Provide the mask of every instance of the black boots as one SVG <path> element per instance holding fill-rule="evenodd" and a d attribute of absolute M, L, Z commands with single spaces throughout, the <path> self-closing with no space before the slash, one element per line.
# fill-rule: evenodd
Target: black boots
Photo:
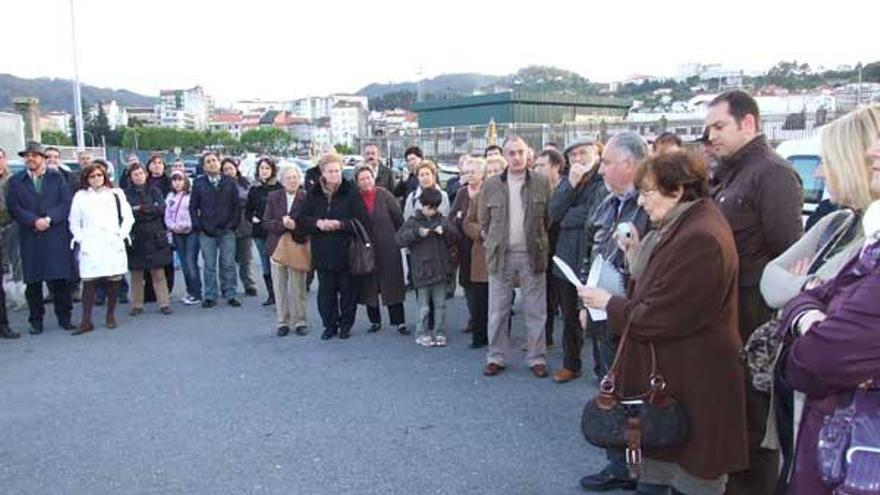
<path fill-rule="evenodd" d="M 121 284 L 121 280 L 116 281 L 107 281 L 106 286 L 106 294 L 107 308 L 105 320 L 105 326 L 109 329 L 115 329 L 117 325 L 114 312 L 118 302 Z"/>
<path fill-rule="evenodd" d="M 4 325 L 0 325 L 0 338 L 7 339 L 17 339 L 21 335 L 11 330 L 7 324 L 2 324 Z"/>
<path fill-rule="evenodd" d="M 270 306 L 275 304 L 275 297 L 273 284 L 271 274 L 264 274 L 263 277 L 264 281 L 267 291 L 268 296 L 267 300 L 263 302 L 262 306 Z"/>

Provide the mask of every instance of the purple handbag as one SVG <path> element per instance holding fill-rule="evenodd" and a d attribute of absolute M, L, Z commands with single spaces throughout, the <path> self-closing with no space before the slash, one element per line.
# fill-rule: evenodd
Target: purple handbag
<path fill-rule="evenodd" d="M 880 390 L 860 388 L 854 392 L 852 400 L 846 407 L 841 407 L 832 414 L 825 417 L 819 436 L 817 451 L 819 470 L 823 482 L 828 485 L 837 486 L 834 493 L 838 495 L 880 494 Z"/>

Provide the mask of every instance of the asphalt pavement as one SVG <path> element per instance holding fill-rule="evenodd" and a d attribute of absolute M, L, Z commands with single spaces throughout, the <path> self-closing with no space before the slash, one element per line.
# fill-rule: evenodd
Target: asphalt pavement
<path fill-rule="evenodd" d="M 514 318 L 514 353 L 505 372 L 489 379 L 480 373 L 486 351 L 469 349 L 470 336 L 460 333 L 468 315 L 462 296 L 448 301 L 449 347 L 422 348 L 387 325 L 378 334 L 367 334 L 366 312 L 361 307 L 351 340 L 322 342 L 314 288 L 309 296 L 309 335 L 278 338 L 274 332 L 274 309 L 260 306 L 261 298 L 244 298 L 241 309 L 222 304 L 210 310 L 173 303 L 174 315 L 160 315 L 154 303 L 135 319 L 127 315 L 129 305 L 120 306 L 118 329 L 110 331 L 99 325 L 93 333 L 75 338 L 58 329 L 49 306 L 43 335 L 27 335 L 27 311 L 10 312 L 12 327 L 24 335 L 17 341 L 0 341 L 0 494 L 579 494 L 578 477 L 601 468 L 605 454 L 584 442 L 577 425 L 583 402 L 597 390 L 592 376 L 561 385 L 532 376 L 523 360 L 522 318 Z M 561 366 L 561 346 L 550 348 L 550 369 Z M 414 294 L 407 299 L 407 321 L 413 326 L 416 309 Z M 96 322 L 103 322 L 103 308 L 96 308 Z M 557 342 L 561 336 L 561 323 L 557 321 Z"/>

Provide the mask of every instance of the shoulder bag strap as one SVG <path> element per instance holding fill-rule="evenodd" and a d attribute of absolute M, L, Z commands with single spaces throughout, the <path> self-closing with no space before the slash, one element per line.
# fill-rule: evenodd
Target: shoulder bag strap
<path fill-rule="evenodd" d="M 113 195 L 117 212 L 117 218 L 119 227 L 121 227 L 123 223 L 123 218 L 121 208 L 121 202 L 118 195 L 115 191 L 110 191 Z"/>

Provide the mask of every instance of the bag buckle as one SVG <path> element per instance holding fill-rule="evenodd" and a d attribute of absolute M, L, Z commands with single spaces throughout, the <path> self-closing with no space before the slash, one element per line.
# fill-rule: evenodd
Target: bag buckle
<path fill-rule="evenodd" d="M 642 449 L 634 449 L 626 448 L 625 453 L 625 457 L 627 465 L 642 465 Z"/>

